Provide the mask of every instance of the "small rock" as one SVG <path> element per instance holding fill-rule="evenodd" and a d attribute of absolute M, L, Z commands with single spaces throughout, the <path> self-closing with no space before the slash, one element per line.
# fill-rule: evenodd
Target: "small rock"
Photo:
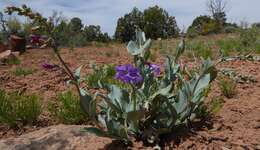
<path fill-rule="evenodd" d="M 228 149 L 232 149 L 232 144 L 230 143 L 226 143 L 224 147 Z"/>
<path fill-rule="evenodd" d="M 256 145 L 255 148 L 256 150 L 260 150 L 260 145 Z"/>
<path fill-rule="evenodd" d="M 0 140 L 0 150 L 61 150 L 59 149 L 66 150 L 95 150 L 104 149 L 105 145 L 111 144 L 112 140 L 107 138 L 98 137 L 92 134 L 90 134 L 86 132 L 83 132 L 80 130 L 86 126 L 68 125 L 58 125 L 56 126 L 52 126 L 35 131 L 21 136 L 16 138 L 12 138 Z"/>
<path fill-rule="evenodd" d="M 12 52 L 13 55 L 17 57 L 20 55 L 20 52 Z"/>
<path fill-rule="evenodd" d="M 223 147 L 222 146 L 222 150 L 231 150 L 229 148 Z"/>
<path fill-rule="evenodd" d="M 14 55 L 11 51 L 12 50 L 7 50 L 1 53 L 0 54 L 0 63 L 5 63 L 11 60 L 13 60 L 17 58 L 15 53 Z"/>
<path fill-rule="evenodd" d="M 31 45 L 26 45 L 26 49 L 32 49 L 34 47 Z"/>

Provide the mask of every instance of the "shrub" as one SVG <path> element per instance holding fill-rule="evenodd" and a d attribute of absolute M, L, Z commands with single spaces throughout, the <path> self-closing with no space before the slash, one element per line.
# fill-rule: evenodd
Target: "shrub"
<path fill-rule="evenodd" d="M 93 73 L 86 76 L 85 80 L 87 84 L 90 88 L 97 88 L 99 87 L 98 82 L 100 81 L 106 83 L 110 82 L 113 78 L 115 74 L 115 65 L 109 64 L 111 65 L 105 65 L 98 68 L 97 66 L 93 65 L 92 67 L 94 71 Z"/>
<path fill-rule="evenodd" d="M 58 94 L 56 99 L 59 101 L 56 103 L 54 103 L 50 102 L 48 108 L 49 106 L 49 110 L 53 116 L 57 118 L 59 122 L 66 124 L 79 124 L 86 123 L 87 121 L 87 116 L 82 110 L 80 106 L 79 97 L 75 96 L 71 91 L 66 91 L 68 92 Z"/>
<path fill-rule="evenodd" d="M 230 54 L 230 52 L 235 51 L 241 51 L 242 49 L 241 45 L 238 39 L 234 38 L 225 38 L 217 41 L 217 45 L 219 46 L 222 51 L 224 56 L 229 56 Z"/>
<path fill-rule="evenodd" d="M 191 41 L 191 42 L 186 44 L 188 45 L 186 46 L 188 50 L 190 50 L 192 53 L 192 50 L 197 57 L 201 57 L 205 59 L 210 58 L 214 57 L 213 56 L 213 54 L 211 48 L 211 43 L 200 41 Z"/>
<path fill-rule="evenodd" d="M 209 60 L 204 60 L 200 71 L 194 70 L 196 73 L 184 73 L 177 63 L 180 56 L 184 51 L 184 41 L 182 40 L 177 49 L 173 59 L 169 56 L 166 58 L 164 74 L 160 77 L 157 76 L 160 74 L 159 66 L 147 62 L 149 59 L 149 48 L 152 40 L 145 40 L 144 33 L 137 31 L 137 41 L 130 41 L 127 47 L 129 53 L 134 56 L 134 65 L 129 64 L 117 66 L 115 78 L 126 84 L 130 85 L 130 88 L 119 87 L 118 85 L 114 84 L 99 82 L 99 89 L 105 89 L 108 93 L 106 96 L 98 92 L 94 95 L 92 95 L 85 90 L 81 88 L 81 105 L 92 120 L 95 120 L 107 129 L 91 127 L 83 130 L 97 134 L 95 135 L 108 137 L 120 140 L 126 143 L 129 143 L 131 137 L 140 138 L 145 142 L 152 143 L 157 143 L 160 135 L 171 132 L 174 127 L 176 126 L 188 124 L 199 114 L 205 95 L 210 83 L 216 76 L 216 72 L 213 63 Z M 97 101 L 96 97 L 101 97 L 101 102 Z M 79 77 L 79 70 L 77 69 L 76 73 Z M 183 77 L 187 75 L 189 79 Z"/>
<path fill-rule="evenodd" d="M 246 47 L 249 47 L 255 44 L 256 44 L 257 39 L 259 34 L 260 34 L 259 30 L 258 30 L 255 28 L 245 28 L 247 29 L 242 29 L 241 28 L 240 33 L 239 35 L 241 44 Z"/>
<path fill-rule="evenodd" d="M 192 25 L 190 26 L 189 27 L 187 31 L 187 36 L 190 37 L 194 37 L 198 35 L 206 35 L 214 33 L 218 33 L 221 32 L 222 28 L 220 24 L 215 20 L 210 17 L 211 16 L 207 16 L 203 15 L 205 16 L 200 16 L 194 19 Z"/>
<path fill-rule="evenodd" d="M 223 106 L 225 102 L 223 98 L 224 97 L 214 97 L 208 104 L 204 104 L 200 105 L 196 112 L 196 115 L 201 118 L 206 119 L 212 117 L 212 115 L 213 115 L 219 112 Z"/>
<path fill-rule="evenodd" d="M 230 78 L 222 78 L 219 83 L 220 89 L 223 95 L 228 98 L 233 98 L 233 97 L 236 93 L 236 82 Z"/>
<path fill-rule="evenodd" d="M 232 25 L 228 25 L 224 27 L 224 33 L 233 33 L 237 32 L 238 29 L 239 28 L 233 25 L 232 27 Z"/>
<path fill-rule="evenodd" d="M 17 67 L 19 68 L 16 68 L 13 72 L 14 75 L 17 76 L 25 76 L 29 75 L 33 73 L 33 70 L 32 69 Z"/>
<path fill-rule="evenodd" d="M 41 105 L 39 99 L 40 98 L 35 95 L 21 95 L 17 92 L 11 93 L 6 93 L 5 91 L 1 90 L 0 91 L 0 123 L 2 123 L 8 125 L 12 127 L 16 127 L 20 125 L 21 124 L 23 125 L 28 124 L 32 124 L 36 123 L 38 119 L 41 112 Z"/>
<path fill-rule="evenodd" d="M 216 97 L 212 99 L 209 105 L 209 112 L 213 113 L 214 114 L 215 114 L 220 111 L 220 110 L 225 102 L 223 98 L 221 97 Z"/>

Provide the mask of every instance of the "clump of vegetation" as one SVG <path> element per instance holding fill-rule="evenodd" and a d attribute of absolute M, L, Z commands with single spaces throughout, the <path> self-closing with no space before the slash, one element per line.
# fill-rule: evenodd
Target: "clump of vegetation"
<path fill-rule="evenodd" d="M 5 124 L 11 127 L 17 127 L 20 125 L 24 125 L 29 124 L 31 125 L 37 122 L 38 119 L 41 112 L 41 107 L 40 98 L 35 95 L 24 95 L 17 92 L 12 93 L 8 93 L 2 90 L 0 90 L 0 122 L 1 124 Z"/>
<path fill-rule="evenodd" d="M 193 54 L 197 57 L 201 57 L 205 59 L 209 58 L 213 58 L 213 53 L 211 47 L 211 43 L 202 41 L 189 41 L 191 42 L 187 42 L 187 44 L 186 48 L 187 46 L 186 50 L 187 48 L 190 52 L 195 53 Z"/>
<path fill-rule="evenodd" d="M 254 50 L 260 52 L 260 44 L 259 42 L 260 38 L 259 34 L 260 36 L 260 29 L 259 29 L 255 27 L 253 27 L 249 28 L 241 29 L 239 33 L 239 38 L 241 45 L 244 50 L 252 50 L 250 51 Z"/>
<path fill-rule="evenodd" d="M 6 64 L 11 65 L 17 65 L 21 63 L 21 61 L 17 58 L 16 57 L 12 59 L 8 59 L 6 62 Z"/>
<path fill-rule="evenodd" d="M 207 8 L 210 14 L 211 15 L 205 15 L 199 16 L 196 18 L 194 20 L 191 26 L 190 25 L 187 31 L 187 36 L 192 38 L 197 36 L 200 35 L 206 35 L 220 33 L 232 33 L 237 31 L 238 27 L 236 24 L 225 22 L 227 21 L 226 14 L 226 8 L 227 4 L 225 1 L 221 0 L 208 0 L 207 3 Z"/>
<path fill-rule="evenodd" d="M 72 91 L 66 91 L 68 92 L 58 94 L 56 100 L 57 98 L 57 103 L 52 103 L 54 102 L 49 103 L 49 110 L 54 117 L 59 119 L 58 120 L 58 121 L 65 124 L 82 124 L 87 122 L 87 116 L 81 108 L 80 106 L 79 97 L 73 94 Z"/>
<path fill-rule="evenodd" d="M 237 38 L 233 38 L 229 37 L 231 38 L 226 38 L 219 40 L 216 42 L 217 44 L 220 48 L 223 54 L 223 56 L 229 56 L 230 54 L 230 52 L 239 51 L 241 50 L 241 45 L 238 39 Z"/>
<path fill-rule="evenodd" d="M 236 93 L 236 82 L 230 78 L 222 78 L 219 82 L 220 89 L 223 95 L 228 98 L 233 98 Z"/>
<path fill-rule="evenodd" d="M 210 102 L 206 104 L 202 104 L 198 110 L 196 111 L 196 115 L 201 118 L 206 119 L 212 117 L 212 115 L 213 115 L 219 112 L 223 106 L 225 102 L 224 98 L 222 97 L 214 97 Z"/>
<path fill-rule="evenodd" d="M 158 6 L 153 6 L 155 7 L 150 7 L 144 10 L 143 12 L 137 9 L 138 8 L 133 8 L 133 9 L 130 13 L 126 14 L 118 19 L 115 34 L 115 39 L 119 41 L 126 42 L 135 39 L 135 31 L 136 27 L 138 27 L 145 31 L 150 38 L 154 39 L 161 38 L 166 39 L 164 38 L 169 38 L 178 37 L 179 35 L 179 28 L 178 28 L 176 20 L 174 16 L 170 16 L 167 11 L 163 9 Z"/>
<path fill-rule="evenodd" d="M 195 19 L 194 20 L 192 24 L 188 29 L 187 34 L 188 37 L 194 37 L 200 35 L 206 35 L 214 33 L 217 33 L 221 31 L 221 27 L 219 23 L 215 20 L 213 19 L 209 16 L 200 16 Z"/>
<path fill-rule="evenodd" d="M 17 67 L 13 72 L 14 75 L 17 76 L 25 76 L 29 75 L 33 73 L 33 70 L 28 68 Z"/>
<path fill-rule="evenodd" d="M 97 65 L 92 65 L 92 68 L 94 72 L 93 73 L 86 76 L 85 80 L 87 84 L 90 88 L 98 88 L 99 86 L 98 82 L 100 81 L 105 83 L 109 83 L 114 76 L 116 72 L 115 71 L 115 65 L 109 64 L 107 65 L 106 65 L 99 67 L 95 66 Z"/>
<path fill-rule="evenodd" d="M 213 113 L 214 114 L 215 114 L 220 111 L 220 110 L 223 106 L 225 102 L 223 98 L 224 97 L 216 97 L 212 99 L 209 105 L 209 112 Z"/>
<path fill-rule="evenodd" d="M 224 56 L 228 56 L 230 53 L 231 52 L 248 52 L 248 51 L 252 52 L 252 51 L 256 52 L 260 52 L 260 45 L 259 41 L 260 37 L 260 30 L 256 28 L 252 27 L 250 28 L 246 28 L 244 29 L 242 28 L 238 30 L 238 36 L 228 37 L 222 39 L 217 41 L 217 44 L 223 52 Z"/>
<path fill-rule="evenodd" d="M 131 136 L 138 137 L 142 137 L 142 140 L 149 143 L 157 143 L 161 134 L 171 132 L 173 126 L 189 123 L 194 118 L 201 107 L 203 97 L 205 96 L 205 91 L 208 87 L 209 83 L 216 77 L 213 64 L 210 60 L 205 60 L 200 71 L 200 75 L 196 73 L 193 74 L 189 73 L 191 79 L 186 81 L 182 76 L 183 72 L 177 63 L 180 56 L 184 50 L 184 40 L 179 44 L 174 59 L 167 57 L 165 65 L 165 75 L 161 78 L 156 78 L 160 73 L 159 66 L 146 62 L 149 58 L 149 48 L 152 40 L 145 40 L 144 33 L 137 31 L 137 41 L 130 41 L 127 48 L 129 53 L 134 56 L 134 65 L 129 64 L 116 67 L 116 74 L 115 78 L 126 84 L 132 85 L 130 88 L 126 88 L 113 84 L 99 82 L 99 88 L 107 90 L 108 95 L 104 95 L 100 93 L 94 94 L 104 100 L 100 104 L 101 113 L 96 111 L 98 101 L 84 90 L 84 94 L 81 98 L 82 106 L 91 118 L 95 120 L 96 115 L 100 117 L 96 121 L 106 127 L 108 131 L 104 131 L 99 128 L 85 128 L 86 131 L 97 134 L 99 136 L 103 136 L 118 139 L 128 143 Z M 140 44 L 140 48 L 136 47 Z M 176 85 L 172 83 L 176 81 Z M 178 73 L 178 78 L 175 77 Z"/>

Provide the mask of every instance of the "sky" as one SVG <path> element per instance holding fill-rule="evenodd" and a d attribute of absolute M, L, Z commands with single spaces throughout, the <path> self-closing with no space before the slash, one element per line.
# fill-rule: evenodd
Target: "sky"
<path fill-rule="evenodd" d="M 39 12 L 45 16 L 50 16 L 54 10 L 60 12 L 69 19 L 75 16 L 81 18 L 83 23 L 89 25 L 91 24 L 96 25 L 100 25 L 103 32 L 107 32 L 111 35 L 113 35 L 116 27 L 117 19 L 125 14 L 130 12 L 134 8 L 132 7 L 137 7 L 138 9 L 143 10 L 151 6 L 157 5 L 161 7 L 167 11 L 170 15 L 175 16 L 178 26 L 182 29 L 187 29 L 188 27 L 196 16 L 209 14 L 206 7 L 206 0 L 0 0 L 0 12 L 7 6 L 20 6 L 23 4 L 32 7 L 33 10 Z M 241 23 L 241 21 L 245 21 L 249 23 L 260 22 L 260 0 L 227 0 L 227 17 L 229 22 Z"/>

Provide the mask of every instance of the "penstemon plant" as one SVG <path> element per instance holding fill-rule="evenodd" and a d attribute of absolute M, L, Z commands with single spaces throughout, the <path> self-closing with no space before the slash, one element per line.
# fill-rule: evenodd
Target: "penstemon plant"
<path fill-rule="evenodd" d="M 146 38 L 144 33 L 139 28 L 136 32 L 136 41 L 130 41 L 127 47 L 128 53 L 133 56 L 134 64 L 119 65 L 115 67 L 116 74 L 114 78 L 125 84 L 129 84 L 131 88 L 124 88 L 115 84 L 111 84 L 100 81 L 98 83 L 99 89 L 105 89 L 108 94 L 104 94 L 97 92 L 94 94 L 89 93 L 88 90 L 80 87 L 81 80 L 80 75 L 81 66 L 73 73 L 66 65 L 60 56 L 56 42 L 55 32 L 55 28 L 52 23 L 38 14 L 32 13 L 31 9 L 24 6 L 22 8 L 10 7 L 6 8 L 8 13 L 17 12 L 21 15 L 27 16 L 40 23 L 40 28 L 45 29 L 49 36 L 47 43 L 51 46 L 66 70 L 71 79 L 68 83 L 74 84 L 77 88 L 80 99 L 80 103 L 82 108 L 91 120 L 95 123 L 95 127 L 88 127 L 83 130 L 101 136 L 120 140 L 126 143 L 131 142 L 132 138 L 139 139 L 149 143 L 156 144 L 159 140 L 159 136 L 163 134 L 170 133 L 176 126 L 188 124 L 195 118 L 205 96 L 205 91 L 211 82 L 216 78 L 217 72 L 213 62 L 209 59 L 203 60 L 200 69 L 195 73 L 190 73 L 187 68 L 180 67 L 179 59 L 185 48 L 185 41 L 182 39 L 176 50 L 176 54 L 172 57 L 167 55 L 163 71 L 159 70 L 163 67 L 148 62 L 150 54 L 151 40 Z"/>

